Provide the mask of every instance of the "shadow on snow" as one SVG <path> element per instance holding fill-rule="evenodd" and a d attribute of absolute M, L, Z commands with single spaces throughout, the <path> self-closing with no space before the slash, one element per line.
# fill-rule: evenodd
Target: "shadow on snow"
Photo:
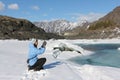
<path fill-rule="evenodd" d="M 59 61 L 55 62 L 45 65 L 44 68 L 47 69 L 53 68 L 57 66 L 58 65 L 63 64 Z"/>

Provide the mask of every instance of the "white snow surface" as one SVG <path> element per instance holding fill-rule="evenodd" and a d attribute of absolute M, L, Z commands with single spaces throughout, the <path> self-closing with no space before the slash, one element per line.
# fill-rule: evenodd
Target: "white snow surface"
<path fill-rule="evenodd" d="M 39 56 L 40 57 L 46 57 L 47 59 L 47 61 L 45 65 L 44 64 L 45 72 L 43 71 L 45 75 L 43 76 L 40 75 L 41 71 L 37 74 L 37 78 L 29 79 L 26 80 L 120 80 L 120 68 L 109 67 L 105 66 L 101 66 L 85 65 L 79 65 L 71 62 L 66 59 L 68 59 L 77 56 L 90 55 L 92 52 L 85 50 L 78 46 L 73 44 L 82 43 L 89 43 L 93 44 L 100 43 L 120 43 L 120 39 L 104 39 L 84 40 L 86 39 L 78 40 L 58 40 L 50 39 L 52 40 L 47 40 L 47 44 L 45 53 L 44 54 Z M 24 77 L 27 70 L 27 63 L 26 63 L 28 51 L 28 45 L 30 41 L 9 40 L 8 40 L 0 40 L 0 47 L 1 45 L 0 52 L 0 80 L 22 80 L 23 76 Z M 58 59 L 53 58 L 52 54 L 54 53 L 53 47 L 57 47 L 60 43 L 64 43 L 65 44 L 69 47 L 73 48 L 82 52 L 82 54 L 80 54 L 74 51 L 73 52 L 67 51 L 61 52 L 61 54 L 56 58 Z M 39 40 L 39 46 L 42 44 L 43 40 Z M 29 71 L 30 75 L 32 75 L 32 71 L 31 74 Z"/>

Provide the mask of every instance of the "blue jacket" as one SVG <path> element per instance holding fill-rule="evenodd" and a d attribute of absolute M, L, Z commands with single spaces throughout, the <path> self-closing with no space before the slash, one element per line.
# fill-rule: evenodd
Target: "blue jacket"
<path fill-rule="evenodd" d="M 30 42 L 29 47 L 28 59 L 30 59 L 28 64 L 31 66 L 33 66 L 36 62 L 38 59 L 38 57 L 36 57 L 40 54 L 43 54 L 45 50 L 45 48 L 42 48 L 42 47 L 38 49 L 39 48 L 36 48 L 32 42 L 31 44 Z"/>

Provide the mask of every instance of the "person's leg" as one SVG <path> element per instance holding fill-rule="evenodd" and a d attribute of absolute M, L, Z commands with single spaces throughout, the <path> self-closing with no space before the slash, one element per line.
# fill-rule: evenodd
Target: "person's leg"
<path fill-rule="evenodd" d="M 38 59 L 34 66 L 34 70 L 37 71 L 43 69 L 44 69 L 43 66 L 45 63 L 46 62 L 46 58 L 41 58 L 39 59 Z"/>
<path fill-rule="evenodd" d="M 33 70 L 34 68 L 34 66 L 32 66 L 28 65 L 28 70 Z"/>
<path fill-rule="evenodd" d="M 45 64 L 46 60 L 46 58 L 42 58 L 38 59 L 36 63 L 32 66 L 29 66 L 28 64 L 28 70 L 33 70 L 37 71 L 43 69 L 43 65 Z"/>

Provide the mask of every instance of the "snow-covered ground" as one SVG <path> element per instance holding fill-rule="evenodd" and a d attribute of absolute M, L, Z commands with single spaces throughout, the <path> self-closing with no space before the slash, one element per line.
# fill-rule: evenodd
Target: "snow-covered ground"
<path fill-rule="evenodd" d="M 85 50 L 84 50 L 80 47 L 76 45 L 72 45 L 74 44 L 81 43 L 93 43 L 91 44 L 98 43 L 120 43 L 120 39 L 109 39 L 101 40 L 103 39 L 95 40 L 84 40 L 86 39 L 78 40 L 51 40 L 53 39 L 47 41 L 47 43 L 46 50 L 44 54 L 39 56 L 40 57 L 46 57 L 47 59 L 47 61 L 44 67 L 45 67 L 45 72 L 46 72 L 44 76 L 40 76 L 38 73 L 38 80 L 120 80 L 120 68 L 116 68 L 104 66 L 99 66 L 87 65 L 80 65 L 67 61 L 67 59 L 77 56 L 79 56 L 88 55 L 92 53 L 92 52 Z M 27 69 L 26 58 L 27 60 L 28 49 L 28 45 L 30 41 L 26 41 L 10 40 L 0 40 L 0 76 L 0 80 L 21 80 L 21 78 L 23 78 L 25 73 Z M 58 59 L 53 58 L 52 53 L 53 55 L 53 51 L 54 53 L 53 47 L 57 47 L 57 46 L 62 43 L 63 43 L 70 47 L 77 49 L 75 50 L 79 50 L 83 53 L 81 54 L 80 54 L 74 51 L 73 52 L 67 51 L 62 52 L 57 58 Z M 43 41 L 44 40 L 39 40 L 39 47 Z"/>

